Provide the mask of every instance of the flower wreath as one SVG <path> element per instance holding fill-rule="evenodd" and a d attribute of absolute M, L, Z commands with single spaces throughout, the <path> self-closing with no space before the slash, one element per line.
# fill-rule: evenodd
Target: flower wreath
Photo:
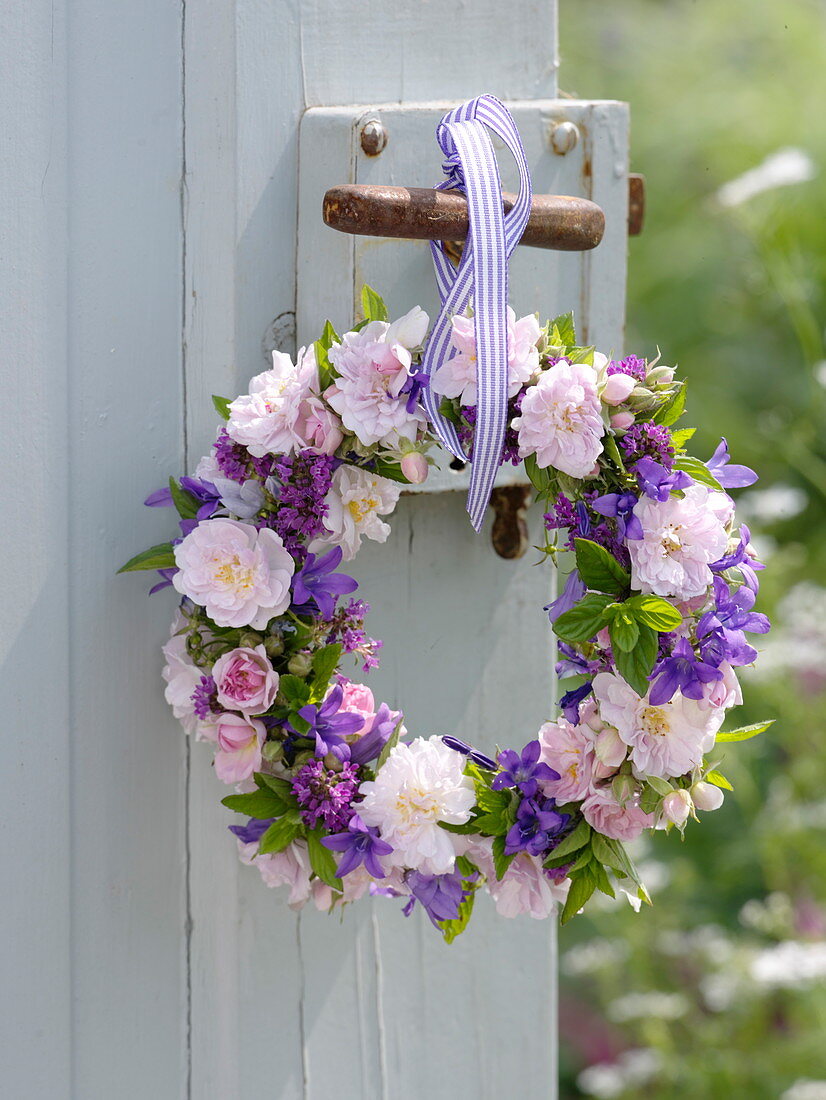
<path fill-rule="evenodd" d="M 508 425 L 500 463 L 523 463 L 545 511 L 546 557 L 573 550 L 576 562 L 560 597 L 545 609 L 559 639 L 558 673 L 576 683 L 561 699 L 562 717 L 547 721 L 520 752 L 508 748 L 489 756 L 451 736 L 408 737 L 401 716 L 342 670 L 348 656 L 367 670 L 377 665 L 380 643 L 365 633 L 366 602 L 349 598 L 358 584 L 338 567 L 355 556 L 364 538 L 384 543 L 402 486 L 426 479 L 434 437 L 418 398 L 427 381 L 418 370 L 429 321 L 418 306 L 391 324 L 380 296 L 365 286 L 362 321 L 340 337 L 328 321 L 320 339 L 296 358 L 274 351 L 272 368 L 252 379 L 247 395 L 213 401 L 226 422 L 192 476 L 175 479 L 146 500 L 147 506 L 174 505 L 180 516 L 180 537 L 137 555 L 122 570 L 158 569 L 162 578 L 151 591 L 172 585 L 182 597 L 165 653 L 166 698 L 186 732 L 213 745 L 215 774 L 235 790 L 222 803 L 247 821 L 231 825 L 242 862 L 255 866 L 268 886 L 289 886 L 289 904 L 333 910 L 367 893 L 404 897 L 406 915 L 419 902 L 449 942 L 468 924 L 477 891 L 487 889 L 501 915 L 547 917 L 560 902 L 562 922 L 580 910 L 594 892 L 625 891 L 636 906 L 649 898 L 624 845 L 647 829 L 684 829 L 690 816 L 719 807 L 729 783 L 718 770 L 718 745 L 755 736 L 769 724 L 720 732 L 727 710 L 742 701 L 735 670 L 757 657 L 745 635 L 769 630 L 767 617 L 752 610 L 761 567 L 726 489 L 753 484 L 753 471 L 730 463 L 725 439 L 706 463 L 685 453 L 693 428 L 673 429 L 684 410 L 685 387 L 672 368 L 631 355 L 618 362 L 577 343 L 571 314 L 546 323 L 508 311 Z M 472 317 L 452 317 L 452 354 L 428 381 L 471 454 L 476 415 L 476 349 Z"/>

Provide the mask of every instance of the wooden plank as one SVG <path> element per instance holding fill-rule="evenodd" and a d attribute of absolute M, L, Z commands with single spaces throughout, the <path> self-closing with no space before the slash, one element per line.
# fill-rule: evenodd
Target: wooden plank
<path fill-rule="evenodd" d="M 5 149 L 0 161 L 0 242 L 5 274 L 0 292 L 0 319 L 4 348 L 0 364 L 4 402 L 3 614 L 0 689 L 5 757 L 0 779 L 3 814 L 3 867 L 6 886 L 0 908 L 0 981 L 6 994 L 2 1017 L 3 1081 L 9 1096 L 67 1097 L 71 1071 L 70 844 L 69 730 L 66 718 L 70 698 L 68 572 L 65 556 L 69 517 L 67 393 L 65 349 L 66 181 L 64 137 L 65 33 L 63 5 L 20 1 L 0 8 L 0 69 L 5 75 L 0 117 Z"/>
<path fill-rule="evenodd" d="M 160 645 L 168 633 L 168 601 L 146 598 L 147 578 L 115 577 L 116 568 L 140 547 L 168 531 L 169 515 L 145 513 L 138 502 L 182 462 L 181 369 L 181 8 L 158 0 L 123 6 L 96 0 L 75 0 L 68 20 L 68 336 L 69 403 L 71 680 L 73 1072 L 72 1096 L 137 1098 L 177 1095 L 186 1073 L 182 782 L 183 744 L 159 692 Z"/>

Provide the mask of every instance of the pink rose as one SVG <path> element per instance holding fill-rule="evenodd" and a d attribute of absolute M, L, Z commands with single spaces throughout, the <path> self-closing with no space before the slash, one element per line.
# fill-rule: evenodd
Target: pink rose
<path fill-rule="evenodd" d="M 366 685 L 349 681 L 342 682 L 343 695 L 340 710 L 359 715 L 364 719 L 365 724 L 375 716 L 375 705 L 373 693 Z"/>
<path fill-rule="evenodd" d="M 654 823 L 653 815 L 644 813 L 634 801 L 630 799 L 623 807 L 615 798 L 610 787 L 596 788 L 582 803 L 581 810 L 585 820 L 598 832 L 613 839 L 628 841 L 637 838 L 645 828 L 652 828 Z"/>
<path fill-rule="evenodd" d="M 279 677 L 273 668 L 262 643 L 254 648 L 239 647 L 220 657 L 213 666 L 212 675 L 216 683 L 218 703 L 227 709 L 238 710 L 246 715 L 265 712 L 272 704 L 278 691 Z"/>
<path fill-rule="evenodd" d="M 260 721 L 232 713 L 224 713 L 216 719 L 214 726 L 218 748 L 215 757 L 215 772 L 224 783 L 235 784 L 249 778 L 256 771 L 260 769 L 262 761 L 261 747 L 265 739 L 266 729 Z"/>
<path fill-rule="evenodd" d="M 543 782 L 543 790 L 560 802 L 577 801 L 585 797 L 593 780 L 594 756 L 594 731 L 586 725 L 575 726 L 562 717 L 555 722 L 546 723 L 539 729 L 540 760 L 560 774 L 560 780 Z"/>
<path fill-rule="evenodd" d="M 536 384 L 528 388 L 522 401 L 520 415 L 512 421 L 512 427 L 518 432 L 519 458 L 535 455 L 539 468 L 551 467 L 577 478 L 587 477 L 603 450 L 602 437 L 605 431 L 594 369 L 586 364 L 572 364 L 562 360 L 541 374 Z"/>
<path fill-rule="evenodd" d="M 333 455 L 343 439 L 341 422 L 337 415 L 324 404 L 319 397 L 312 395 L 301 402 L 295 427 L 296 434 L 305 442 L 307 447 L 322 454 Z"/>

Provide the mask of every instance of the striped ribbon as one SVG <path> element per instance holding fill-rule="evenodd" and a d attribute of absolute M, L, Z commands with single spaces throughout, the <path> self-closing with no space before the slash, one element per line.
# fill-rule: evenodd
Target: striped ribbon
<path fill-rule="evenodd" d="M 505 106 L 492 95 L 482 95 L 445 114 L 435 133 L 446 158 L 443 166 L 447 176 L 436 188 L 464 191 L 469 209 L 469 232 L 458 268 L 453 265 L 440 242 L 431 242 L 431 247 L 441 308 L 423 353 L 421 372 L 430 376 L 456 352 L 451 345 L 451 319 L 473 302 L 477 365 L 477 411 L 467 508 L 474 530 L 480 529 L 500 462 L 507 423 L 508 377 L 507 319 L 509 258 L 524 232 L 531 208 L 531 182 L 526 156 L 514 120 Z M 486 127 L 500 137 L 513 155 L 519 171 L 520 191 L 512 209 L 504 216 L 500 178 L 495 155 Z M 439 413 L 440 397 L 427 385 L 423 391 L 423 403 L 433 428 L 445 448 L 461 461 L 468 461 L 453 424 Z"/>

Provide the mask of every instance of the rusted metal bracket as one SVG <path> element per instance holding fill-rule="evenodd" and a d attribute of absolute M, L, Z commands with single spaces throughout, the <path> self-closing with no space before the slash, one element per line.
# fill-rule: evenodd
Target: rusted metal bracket
<path fill-rule="evenodd" d="M 526 511 L 532 496 L 532 491 L 529 486 L 509 486 L 495 487 L 491 493 L 490 504 L 495 514 L 491 535 L 492 544 L 497 554 L 504 559 L 518 559 L 526 553 L 529 545 L 529 536 L 526 515 Z"/>
<path fill-rule="evenodd" d="M 326 191 L 323 203 L 323 219 L 328 226 L 348 234 L 419 240 L 442 240 L 448 242 L 465 242 L 469 231 L 467 200 L 460 192 L 382 185 L 341 185 Z M 520 244 L 562 251 L 584 251 L 593 249 L 601 242 L 606 220 L 601 207 L 589 200 L 572 196 L 534 195 L 530 216 Z M 505 212 L 511 209 L 516 196 L 505 193 L 503 199 Z"/>

